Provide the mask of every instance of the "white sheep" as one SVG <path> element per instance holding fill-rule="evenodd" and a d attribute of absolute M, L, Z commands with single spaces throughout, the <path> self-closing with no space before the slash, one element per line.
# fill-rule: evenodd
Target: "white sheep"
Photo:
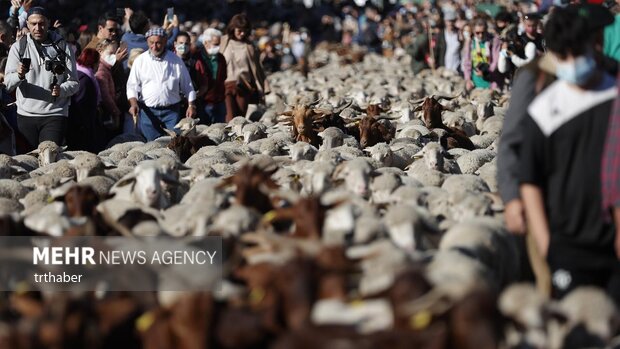
<path fill-rule="evenodd" d="M 163 173 L 157 162 L 150 160 L 141 162 L 133 172 L 124 177 L 112 187 L 111 191 L 117 200 L 128 200 L 144 206 L 163 209 L 167 207 L 168 203 L 162 189 L 161 182 L 164 181 L 171 185 L 178 184 L 178 180 L 171 176 Z"/>

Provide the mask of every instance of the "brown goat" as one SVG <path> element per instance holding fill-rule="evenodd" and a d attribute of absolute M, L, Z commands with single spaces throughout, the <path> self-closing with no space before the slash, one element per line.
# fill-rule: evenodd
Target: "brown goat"
<path fill-rule="evenodd" d="M 237 204 L 254 208 L 263 213 L 271 211 L 274 207 L 269 197 L 262 189 L 263 186 L 269 189 L 278 189 L 279 187 L 271 177 L 277 170 L 277 168 L 267 171 L 261 169 L 251 164 L 246 164 L 234 175 L 225 179 L 218 187 L 221 188 L 231 185 L 236 185 L 235 197 Z"/>
<path fill-rule="evenodd" d="M 293 135 L 296 141 L 302 141 L 311 144 L 316 147 L 320 147 L 321 140 L 317 133 L 329 127 L 336 127 L 346 132 L 344 122 L 338 115 L 352 104 L 352 100 L 340 107 L 333 110 L 320 109 L 315 107 L 320 101 L 320 99 L 308 104 L 299 103 L 291 108 L 292 110 L 284 112 L 280 121 L 293 126 Z"/>
<path fill-rule="evenodd" d="M 432 96 L 419 100 L 410 102 L 415 105 L 419 104 L 414 111 L 423 111 L 423 116 L 426 127 L 430 130 L 438 128 L 447 131 L 447 135 L 440 140 L 441 145 L 446 149 L 459 148 L 470 150 L 474 150 L 475 146 L 463 131 L 455 128 L 450 128 L 444 124 L 441 115 L 442 112 L 447 109 L 439 103 L 439 99 L 451 99 L 455 97 L 437 96 L 439 97 Z"/>
<path fill-rule="evenodd" d="M 394 138 L 396 130 L 394 126 L 388 121 L 391 118 L 383 116 L 374 116 L 366 115 L 360 120 L 358 125 L 360 138 L 359 139 L 362 148 L 370 147 L 382 142 L 389 143 Z"/>
<path fill-rule="evenodd" d="M 195 136 L 189 135 L 174 135 L 170 142 L 168 143 L 167 147 L 175 152 L 175 153 L 179 158 L 181 162 L 185 162 L 200 149 L 205 146 L 209 146 L 216 145 L 208 136 L 204 135 L 199 135 Z"/>

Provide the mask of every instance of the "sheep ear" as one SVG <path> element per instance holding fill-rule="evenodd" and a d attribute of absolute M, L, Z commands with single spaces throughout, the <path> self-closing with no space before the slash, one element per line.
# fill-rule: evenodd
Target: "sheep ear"
<path fill-rule="evenodd" d="M 35 149 L 30 152 L 25 155 L 38 156 L 40 153 L 39 149 Z"/>
<path fill-rule="evenodd" d="M 132 172 L 126 176 L 120 179 L 115 185 L 117 187 L 121 187 L 129 185 L 135 183 L 136 179 Z"/>
<path fill-rule="evenodd" d="M 15 171 L 16 174 L 21 174 L 28 173 L 28 171 L 27 171 L 23 168 L 22 167 L 13 165 L 14 166 L 10 166 L 13 171 Z"/>
<path fill-rule="evenodd" d="M 413 111 L 414 112 L 418 112 L 422 110 L 422 106 L 420 105 L 416 107 Z"/>
<path fill-rule="evenodd" d="M 104 169 L 113 169 L 117 167 L 115 164 L 108 159 L 106 158 L 102 158 L 101 160 L 104 166 Z"/>

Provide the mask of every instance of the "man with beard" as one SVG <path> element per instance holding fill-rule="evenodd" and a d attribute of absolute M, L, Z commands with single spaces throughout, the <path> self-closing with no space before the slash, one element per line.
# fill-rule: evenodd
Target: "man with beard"
<path fill-rule="evenodd" d="M 181 93 L 188 99 L 188 105 L 185 116 L 193 118 L 196 114 L 196 94 L 188 71 L 182 59 L 172 52 L 166 50 L 166 32 L 160 27 L 156 27 L 149 30 L 146 35 L 149 50 L 138 57 L 133 64 L 127 84 L 127 97 L 131 106 L 129 111 L 135 122 L 139 122 L 140 130 L 148 142 L 166 134 L 165 129 L 172 130 L 180 118 L 181 100 Z"/>

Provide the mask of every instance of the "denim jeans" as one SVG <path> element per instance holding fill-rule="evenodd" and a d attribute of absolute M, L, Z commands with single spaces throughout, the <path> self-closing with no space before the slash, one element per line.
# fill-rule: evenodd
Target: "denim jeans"
<path fill-rule="evenodd" d="M 138 124 L 143 136 L 145 137 L 147 141 L 151 141 L 168 134 L 164 132 L 163 128 L 170 130 L 174 130 L 174 127 L 178 122 L 180 118 L 180 103 L 166 108 L 150 108 L 143 105 L 140 106 L 140 114 Z"/>
<path fill-rule="evenodd" d="M 213 104 L 205 104 L 203 108 L 203 112 L 201 116 L 200 115 L 200 120 L 202 124 L 211 125 L 217 123 L 224 123 L 226 115 L 226 105 L 224 101 Z"/>

